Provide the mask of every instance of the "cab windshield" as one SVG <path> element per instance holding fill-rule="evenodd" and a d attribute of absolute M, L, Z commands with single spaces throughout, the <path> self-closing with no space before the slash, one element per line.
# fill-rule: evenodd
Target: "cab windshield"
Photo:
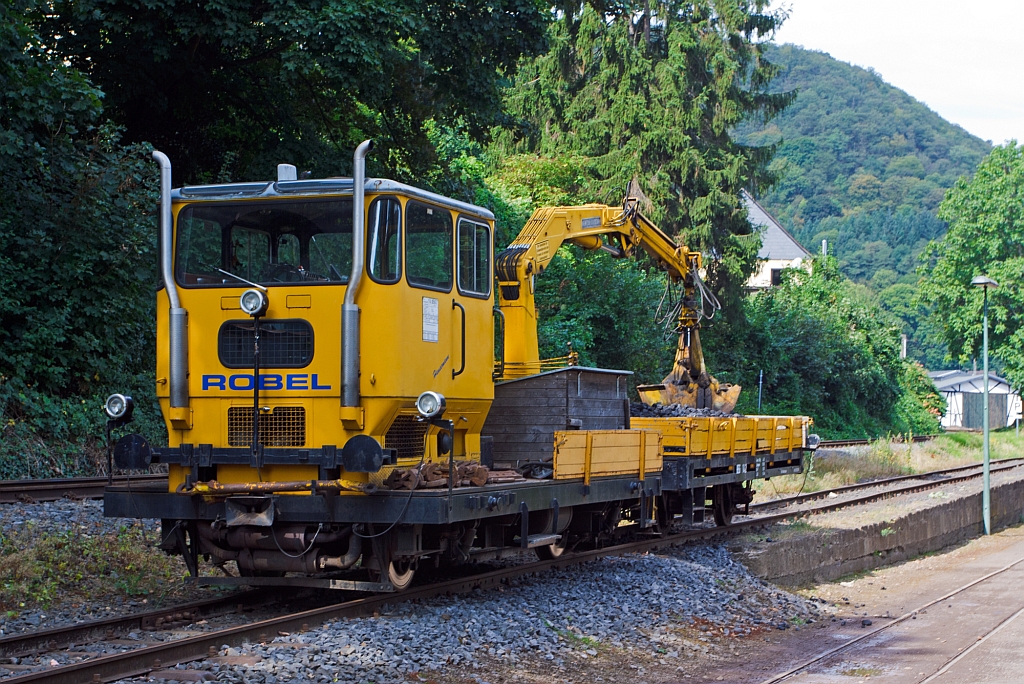
<path fill-rule="evenodd" d="M 237 286 L 242 283 L 217 269 L 266 286 L 294 283 L 342 284 L 347 282 L 352 265 L 352 199 L 334 199 L 313 201 L 263 201 L 243 203 L 194 204 L 181 209 L 177 222 L 176 279 L 183 286 Z"/>

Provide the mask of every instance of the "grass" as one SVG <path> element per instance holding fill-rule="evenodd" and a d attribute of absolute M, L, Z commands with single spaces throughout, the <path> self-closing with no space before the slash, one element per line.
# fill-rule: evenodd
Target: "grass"
<path fill-rule="evenodd" d="M 909 444 L 886 439 L 877 440 L 865 447 L 854 447 L 836 451 L 825 451 L 815 455 L 806 474 L 775 477 L 759 487 L 759 499 L 770 498 L 804 492 L 820 491 L 851 484 L 900 475 L 919 473 L 971 464 L 982 461 L 982 434 L 957 432 L 940 435 L 927 442 Z M 1024 456 L 1024 436 L 1017 438 L 1014 429 L 996 431 L 991 434 L 991 459 L 997 459 Z"/>
<path fill-rule="evenodd" d="M 52 603 L 80 600 L 98 601 L 114 597 L 143 598 L 160 602 L 183 591 L 182 578 L 186 572 L 181 557 L 168 557 L 157 549 L 158 533 L 146 531 L 140 524 L 121 527 L 117 533 L 89 534 L 77 529 L 65 532 L 39 534 L 30 529 L 19 531 L 0 531 L 0 610 L 10 615 L 26 608 L 48 608 Z"/>

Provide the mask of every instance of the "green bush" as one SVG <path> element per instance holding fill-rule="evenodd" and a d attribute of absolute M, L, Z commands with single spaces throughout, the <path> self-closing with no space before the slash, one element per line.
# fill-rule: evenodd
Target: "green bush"
<path fill-rule="evenodd" d="M 148 146 L 120 146 L 117 130 L 103 121 L 99 93 L 82 74 L 53 55 L 26 22 L 36 6 L 8 1 L 0 4 L 0 106 L 0 198 L 0 334 L 0 469 L 5 477 L 70 475 L 88 472 L 95 461 L 103 425 L 102 400 L 112 391 L 131 393 L 139 401 L 141 422 L 152 428 L 154 335 L 153 294 L 156 284 L 155 166 L 147 159 Z M 162 439 L 163 428 L 149 433 Z"/>

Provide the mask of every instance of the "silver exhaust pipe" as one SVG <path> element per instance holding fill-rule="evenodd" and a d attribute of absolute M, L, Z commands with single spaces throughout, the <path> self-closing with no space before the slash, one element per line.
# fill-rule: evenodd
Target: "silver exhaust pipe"
<path fill-rule="evenodd" d="M 365 252 L 364 199 L 365 173 L 365 159 L 373 146 L 372 140 L 366 140 L 357 147 L 354 154 L 353 181 L 353 263 L 342 307 L 342 406 L 355 407 L 360 405 L 359 377 L 360 373 L 360 311 L 355 299 L 364 273 Z"/>
<path fill-rule="evenodd" d="M 160 165 L 161 172 L 159 225 L 161 248 L 160 258 L 162 279 L 169 299 L 169 377 L 170 407 L 189 407 L 188 364 L 187 311 L 181 307 L 173 276 L 173 241 L 171 199 L 171 163 L 167 155 L 154 149 L 152 156 Z"/>

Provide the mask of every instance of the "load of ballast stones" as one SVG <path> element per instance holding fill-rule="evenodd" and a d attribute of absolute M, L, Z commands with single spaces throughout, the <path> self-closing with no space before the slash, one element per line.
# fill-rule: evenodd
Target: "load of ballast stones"
<path fill-rule="evenodd" d="M 753 576 L 720 545 L 701 545 L 671 550 L 663 555 L 647 554 L 605 558 L 592 563 L 516 579 L 501 590 L 478 590 L 468 595 L 399 603 L 383 609 L 377 617 L 335 620 L 303 633 L 278 635 L 271 642 L 221 648 L 219 655 L 232 657 L 233 663 L 202 661 L 176 667 L 206 671 L 220 682 L 266 684 L 281 682 L 393 682 L 426 681 L 445 671 L 458 680 L 474 673 L 492 673 L 497 665 L 520 667 L 532 663 L 558 668 L 594 657 L 635 658 L 640 664 L 653 657 L 671 670 L 679 669 L 689 659 L 713 655 L 723 647 L 715 642 L 720 637 L 747 637 L 827 619 L 816 604 L 777 588 Z"/>
<path fill-rule="evenodd" d="M 707 408 L 701 409 L 684 406 L 675 403 L 666 405 L 659 403 L 648 405 L 638 402 L 630 402 L 630 413 L 631 417 L 655 418 L 660 417 L 737 417 L 743 414 L 730 413 Z"/>

